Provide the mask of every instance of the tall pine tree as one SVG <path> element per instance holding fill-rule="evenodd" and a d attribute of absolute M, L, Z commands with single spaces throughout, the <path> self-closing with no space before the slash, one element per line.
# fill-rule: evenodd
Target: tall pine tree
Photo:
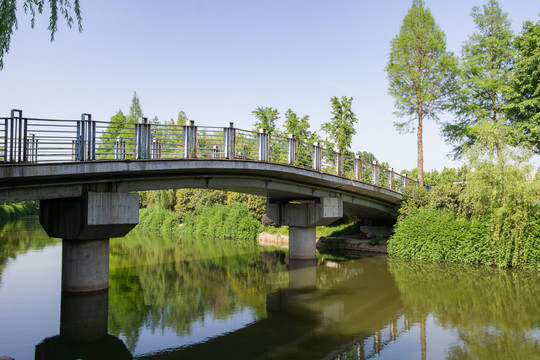
<path fill-rule="evenodd" d="M 480 136 L 480 132 L 485 130 L 487 126 L 498 127 L 497 132 L 508 131 L 505 127 L 506 120 L 503 109 L 506 100 L 505 96 L 515 53 L 513 46 L 513 35 L 508 14 L 504 13 L 496 0 L 490 0 L 482 7 L 473 7 L 471 14 L 476 26 L 476 31 L 465 43 L 462 48 L 460 80 L 461 90 L 455 98 L 454 107 L 457 118 L 455 122 L 446 124 L 443 131 L 446 140 L 455 145 L 454 151 L 456 156 L 461 156 L 463 152 L 475 144 Z M 501 154 L 501 145 L 499 139 L 492 142 L 495 147 L 494 152 Z"/>
<path fill-rule="evenodd" d="M 394 104 L 397 116 L 408 117 L 407 121 L 395 124 L 398 130 L 405 133 L 417 130 L 417 179 L 423 185 L 423 120 L 430 118 L 436 120 L 439 112 L 445 109 L 451 94 L 455 92 L 457 68 L 454 55 L 446 50 L 446 42 L 444 33 L 437 24 L 429 9 L 426 8 L 423 0 L 413 0 L 412 6 L 406 15 L 401 26 L 400 31 L 392 41 L 390 56 L 386 69 L 389 81 L 389 92 L 395 99 Z"/>

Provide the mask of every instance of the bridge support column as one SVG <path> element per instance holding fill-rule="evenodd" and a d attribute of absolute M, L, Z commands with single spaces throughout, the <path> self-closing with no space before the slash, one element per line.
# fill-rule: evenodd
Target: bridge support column
<path fill-rule="evenodd" d="M 328 225 L 339 219 L 343 216 L 343 203 L 341 198 L 320 198 L 316 203 L 293 203 L 281 201 L 274 202 L 271 198 L 267 206 L 267 216 L 271 219 L 279 226 L 289 226 L 289 259 L 307 260 L 316 258 L 316 226 Z"/>
<path fill-rule="evenodd" d="M 108 288 L 109 280 L 109 238 L 125 236 L 138 222 L 138 194 L 109 193 L 87 192 L 83 197 L 48 200 L 42 200 L 40 204 L 40 222 L 49 236 L 63 239 L 62 262 L 62 290 L 72 292 L 83 292 L 94 291 Z"/>
<path fill-rule="evenodd" d="M 289 259 L 313 259 L 316 252 L 316 226 L 309 227 L 305 227 L 289 226 Z"/>

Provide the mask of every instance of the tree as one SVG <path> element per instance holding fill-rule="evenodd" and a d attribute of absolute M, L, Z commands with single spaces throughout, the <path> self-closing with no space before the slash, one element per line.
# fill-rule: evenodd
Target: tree
<path fill-rule="evenodd" d="M 130 111 L 126 119 L 128 123 L 136 123 L 138 122 L 140 118 L 144 116 L 141 105 L 140 104 L 140 100 L 135 90 L 133 95 L 132 102 L 130 106 Z"/>
<path fill-rule="evenodd" d="M 445 34 L 436 23 L 429 9 L 426 8 L 423 0 L 413 0 L 412 6 L 406 15 L 401 26 L 399 34 L 392 40 L 390 57 L 385 69 L 389 80 L 389 92 L 395 99 L 394 105 L 397 110 L 396 114 L 401 117 L 409 117 L 407 121 L 395 124 L 398 130 L 407 133 L 417 130 L 417 149 L 418 153 L 417 162 L 418 180 L 423 185 L 423 149 L 422 136 L 424 119 L 431 119 L 438 120 L 437 114 L 446 108 L 450 97 L 455 92 L 457 70 L 456 61 L 452 53 L 446 50 Z"/>
<path fill-rule="evenodd" d="M 79 32 L 82 32 L 82 20 L 79 0 L 48 0 L 50 9 L 49 24 L 48 28 L 51 34 L 51 42 L 54 41 L 54 37 L 57 30 L 58 19 L 58 15 L 64 18 L 70 29 L 74 23 L 73 14 L 77 21 Z M 11 39 L 14 29 L 18 29 L 18 24 L 16 15 L 17 9 L 17 0 L 2 0 L 0 3 L 0 70 L 2 70 L 4 65 L 3 61 L 4 55 L 9 52 Z M 31 27 L 34 29 L 36 13 L 42 14 L 45 0 L 23 0 L 23 8 L 25 13 L 30 13 L 31 17 Z"/>
<path fill-rule="evenodd" d="M 188 118 L 185 112 L 183 111 L 179 111 L 177 118 L 176 125 L 186 125 L 186 123 L 188 120 Z"/>
<path fill-rule="evenodd" d="M 352 97 L 348 98 L 346 96 L 342 96 L 341 100 L 336 97 L 331 98 L 333 111 L 331 112 L 333 116 L 330 122 L 326 122 L 322 124 L 321 129 L 323 131 L 332 137 L 339 151 L 345 153 L 351 145 L 352 137 L 356 132 L 354 125 L 358 120 L 354 112 L 352 111 L 351 106 L 353 98 Z"/>
<path fill-rule="evenodd" d="M 357 151 L 356 154 L 357 155 L 365 162 L 372 163 L 373 161 L 377 161 L 375 155 L 370 152 L 364 151 Z"/>
<path fill-rule="evenodd" d="M 285 114 L 286 119 L 284 125 L 286 134 L 293 134 L 298 141 L 302 141 L 304 142 L 310 140 L 312 136 L 309 130 L 310 127 L 309 122 L 309 115 L 306 115 L 301 118 L 299 118 L 297 114 L 290 109 L 289 108 Z"/>
<path fill-rule="evenodd" d="M 134 124 L 137 123 L 139 118 L 143 116 L 143 112 L 140 105 L 140 101 L 135 91 L 127 118 L 120 109 L 111 119 L 111 121 L 100 137 L 101 144 L 97 151 L 99 156 L 103 156 L 106 158 L 112 158 L 114 143 L 120 135 L 126 143 L 126 153 L 134 152 L 134 147 L 135 131 Z"/>
<path fill-rule="evenodd" d="M 454 152 L 457 157 L 461 156 L 467 148 L 473 145 L 479 137 L 479 133 L 487 124 L 480 124 L 487 122 L 503 131 L 507 131 L 503 109 L 505 102 L 505 95 L 515 52 L 513 48 L 513 35 L 507 13 L 503 13 L 496 0 L 490 0 L 481 8 L 475 6 L 472 10 L 471 15 L 476 25 L 477 30 L 462 47 L 460 79 L 461 90 L 455 98 L 453 107 L 457 117 L 457 121 L 444 125 L 443 134 L 448 142 L 455 144 Z M 501 144 L 495 140 L 496 153 L 501 153 Z"/>
<path fill-rule="evenodd" d="M 256 132 L 262 129 L 266 129 L 267 133 L 271 134 L 275 133 L 276 129 L 276 122 L 279 118 L 279 113 L 276 109 L 269 107 L 257 107 L 252 113 L 256 118 L 257 120 L 254 125 Z"/>
<path fill-rule="evenodd" d="M 517 137 L 516 142 L 526 145 L 534 149 L 535 152 L 540 154 L 540 21 L 535 24 L 529 21 L 524 23 L 521 35 L 516 37 L 514 43 L 517 54 L 514 68 L 509 79 L 508 100 L 506 107 L 506 113 L 513 127 L 517 129 Z"/>

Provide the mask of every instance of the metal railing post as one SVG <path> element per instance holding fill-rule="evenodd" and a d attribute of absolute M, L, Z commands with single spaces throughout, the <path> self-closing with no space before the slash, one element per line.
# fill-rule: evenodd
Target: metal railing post
<path fill-rule="evenodd" d="M 35 139 L 35 134 L 30 134 L 30 138 L 28 139 L 27 140 L 27 145 L 28 151 L 27 155 L 28 159 L 27 158 L 28 162 L 32 163 L 36 163 L 37 161 L 37 150 L 38 140 Z"/>
<path fill-rule="evenodd" d="M 234 159 L 236 155 L 236 150 L 235 152 L 236 147 L 234 123 L 233 122 L 229 122 L 229 126 L 224 128 L 224 143 L 223 147 L 224 151 L 224 157 L 230 159 Z"/>
<path fill-rule="evenodd" d="M 154 138 L 152 141 L 151 155 L 151 159 L 161 159 L 161 147 L 162 149 L 161 143 L 159 139 Z"/>
<path fill-rule="evenodd" d="M 393 173 L 393 168 L 390 168 L 390 169 L 388 173 L 388 187 L 391 191 L 393 186 L 392 184 L 393 182 L 393 177 L 394 171 Z"/>
<path fill-rule="evenodd" d="M 12 109 L 11 112 L 11 118 L 6 120 L 5 127 L 5 144 L 4 162 L 27 162 L 27 119 L 23 119 L 22 114 L 22 110 Z"/>
<path fill-rule="evenodd" d="M 211 149 L 211 158 L 214 159 L 218 159 L 220 157 L 219 154 L 219 146 L 217 145 L 213 145 Z"/>
<path fill-rule="evenodd" d="M 196 158 L 196 152 L 197 132 L 197 128 L 194 124 L 194 120 L 187 120 L 184 129 L 184 158 Z"/>
<path fill-rule="evenodd" d="M 362 161 L 360 156 L 358 155 L 356 155 L 354 161 L 354 172 L 355 180 L 362 180 Z"/>
<path fill-rule="evenodd" d="M 269 161 L 269 140 L 268 142 L 269 135 L 266 131 L 266 129 L 260 129 L 259 133 L 258 134 L 258 160 L 261 161 Z"/>
<path fill-rule="evenodd" d="M 8 161 L 8 134 L 9 120 L 7 117 L 4 122 L 4 150 L 3 148 L 4 155 L 3 160 L 6 164 Z"/>
<path fill-rule="evenodd" d="M 152 135 L 152 127 L 151 123 L 148 122 L 148 118 L 143 118 L 144 136 L 145 136 L 144 143 L 144 158 L 147 159 L 151 158 Z"/>
<path fill-rule="evenodd" d="M 140 123 L 136 123 L 135 125 L 134 144 L 135 149 L 134 150 L 135 154 L 135 159 L 140 159 L 141 157 L 141 128 Z"/>
<path fill-rule="evenodd" d="M 315 142 L 313 145 L 313 169 L 317 171 L 321 171 L 322 167 L 322 152 L 321 147 L 319 142 Z"/>
<path fill-rule="evenodd" d="M 126 158 L 126 143 L 122 136 L 118 136 L 114 145 L 114 159 L 117 160 L 125 160 Z"/>
<path fill-rule="evenodd" d="M 84 112 L 81 116 L 82 126 L 86 128 L 85 134 L 83 136 L 83 140 L 86 144 L 86 151 L 82 153 L 82 160 L 95 160 L 95 144 L 96 126 L 95 121 L 92 121 L 92 115 Z"/>
<path fill-rule="evenodd" d="M 146 117 L 140 118 L 138 123 L 135 124 L 135 159 L 147 159 L 151 157 L 151 143 L 152 145 L 151 125 Z"/>
<path fill-rule="evenodd" d="M 75 142 L 75 146 L 74 153 L 75 161 L 84 161 L 86 152 L 86 133 L 85 118 L 85 114 L 81 114 L 81 120 L 77 121 L 77 134 Z"/>
<path fill-rule="evenodd" d="M 377 161 L 373 161 L 372 172 L 372 184 L 378 186 L 379 184 L 379 166 Z"/>
<path fill-rule="evenodd" d="M 287 163 L 293 165 L 295 164 L 297 155 L 297 141 L 294 134 L 289 134 L 288 138 L 287 139 Z"/>
<path fill-rule="evenodd" d="M 344 175 L 344 154 L 340 151 L 342 150 L 337 150 L 339 151 L 335 152 L 336 156 L 335 173 L 335 175 L 342 176 Z"/>

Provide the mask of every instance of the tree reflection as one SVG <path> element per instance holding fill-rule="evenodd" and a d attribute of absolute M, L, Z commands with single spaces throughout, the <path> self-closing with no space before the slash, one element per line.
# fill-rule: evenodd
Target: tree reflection
<path fill-rule="evenodd" d="M 50 239 L 34 216 L 27 217 L 1 224 L 0 225 L 0 284 L 1 282 L 1 276 L 5 265 L 9 258 L 14 259 L 18 256 L 23 254 L 31 250 L 38 250 L 50 245 L 60 242 L 60 239 Z"/>
<path fill-rule="evenodd" d="M 492 358 L 523 359 L 535 359 L 540 353 L 540 340 L 532 335 L 538 332 L 540 321 L 540 273 L 520 270 L 504 270 L 487 267 L 476 267 L 467 265 L 444 264 L 421 262 L 409 262 L 392 258 L 388 262 L 389 269 L 394 278 L 399 289 L 402 301 L 405 306 L 405 315 L 418 321 L 431 313 L 441 326 L 448 329 L 456 329 L 464 345 L 452 345 L 448 355 L 448 359 L 488 359 Z"/>
<path fill-rule="evenodd" d="M 203 321 L 208 314 L 217 319 L 226 319 L 236 311 L 249 307 L 258 319 L 266 316 L 266 294 L 275 288 L 287 286 L 288 278 L 285 265 L 279 262 L 273 263 L 261 261 L 259 250 L 255 245 L 223 240 L 196 238 L 180 238 L 155 232 L 140 231 L 131 232 L 125 239 L 111 240 L 110 263 L 109 318 L 109 331 L 114 335 L 124 334 L 129 349 L 133 351 L 137 343 L 140 329 L 144 327 L 154 331 L 172 329 L 179 336 L 190 334 L 194 322 Z"/>

